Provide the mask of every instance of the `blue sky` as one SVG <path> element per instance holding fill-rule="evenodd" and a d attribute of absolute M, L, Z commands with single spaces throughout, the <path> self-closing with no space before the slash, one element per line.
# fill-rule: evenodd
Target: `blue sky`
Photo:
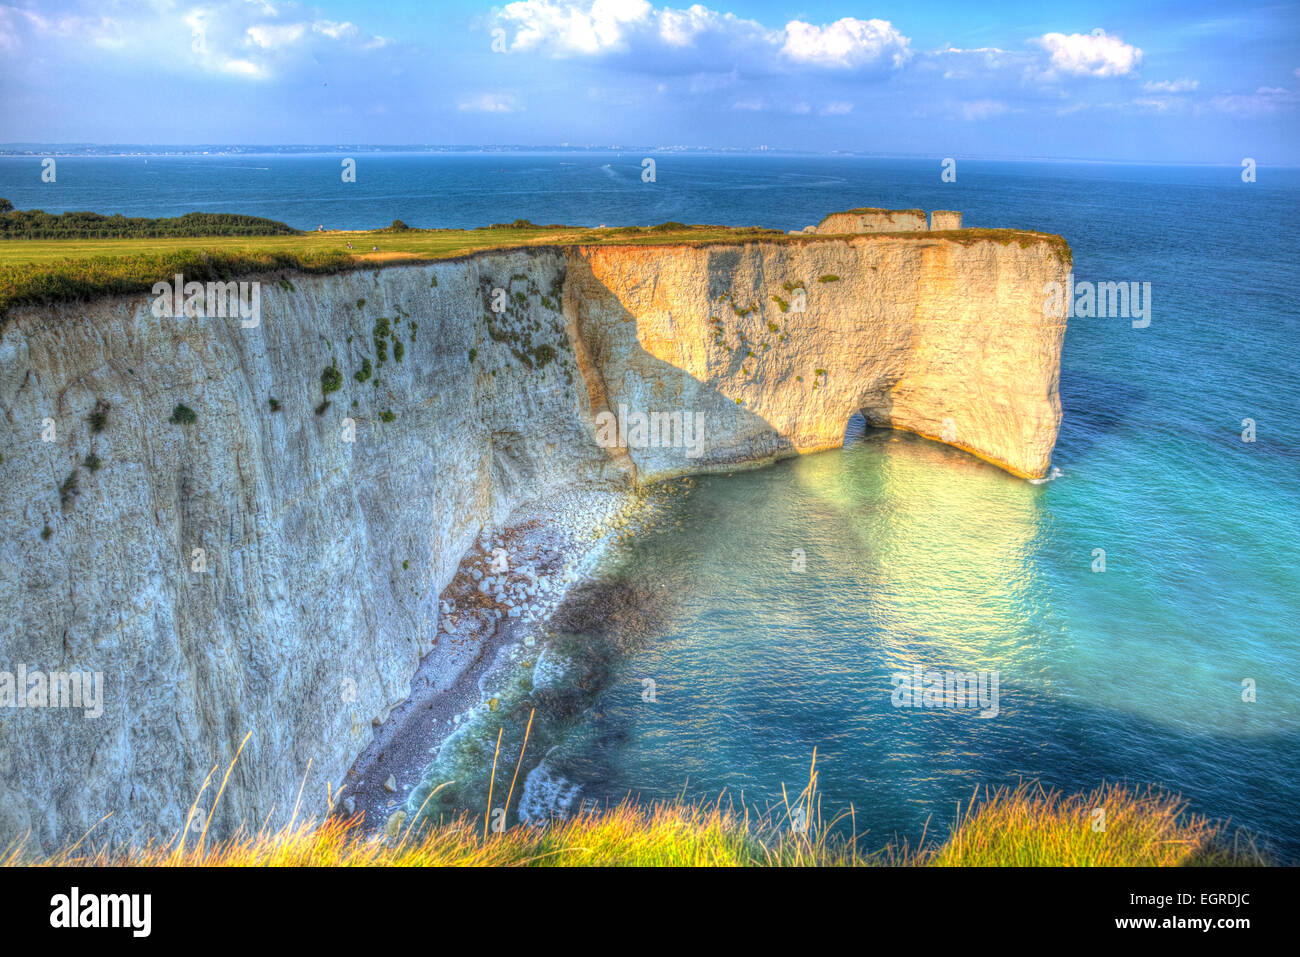
<path fill-rule="evenodd" d="M 534 0 L 494 5 L 466 1 L 369 3 L 220 0 L 202 4 L 108 0 L 28 3 L 0 3 L 0 142 L 341 144 L 380 143 L 753 147 L 943 156 L 1042 157 L 1237 164 L 1248 155 L 1262 164 L 1300 164 L 1300 5 L 1281 3 L 1000 2 L 983 11 L 969 3 L 884 0 L 713 0 L 708 4 L 668 6 L 643 0 Z"/>

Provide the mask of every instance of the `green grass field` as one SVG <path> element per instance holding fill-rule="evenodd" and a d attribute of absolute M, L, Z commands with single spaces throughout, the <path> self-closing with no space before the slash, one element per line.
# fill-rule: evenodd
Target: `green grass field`
<path fill-rule="evenodd" d="M 396 259 L 438 260 L 491 249 L 538 245 L 712 242 L 765 238 L 784 238 L 786 234 L 775 230 L 698 226 L 665 229 L 658 227 L 598 229 L 555 227 L 455 229 L 349 232 L 310 232 L 289 236 L 248 237 L 0 240 L 0 264 L 48 264 L 68 260 L 162 254 L 199 249 L 238 254 L 288 253 L 296 254 L 337 252 L 351 255 L 360 263 L 386 262 Z"/>
<path fill-rule="evenodd" d="M 148 291 L 154 283 L 180 273 L 195 281 L 227 280 L 252 274 L 291 270 L 319 273 L 445 259 L 488 250 L 546 245 L 733 242 L 785 238 L 779 231 L 668 224 L 659 227 L 604 229 L 542 227 L 307 233 L 290 236 L 0 240 L 0 330 L 9 311 L 18 306 L 89 300 L 98 296 Z"/>
<path fill-rule="evenodd" d="M 142 292 L 178 273 L 197 281 L 227 280 L 252 274 L 288 270 L 322 273 L 452 258 L 490 250 L 546 245 L 694 245 L 764 241 L 800 243 L 826 241 L 825 235 L 791 236 L 776 230 L 667 223 L 651 227 L 588 228 L 544 226 L 498 228 L 344 232 L 307 232 L 291 236 L 0 240 L 0 329 L 8 312 L 14 307 L 86 300 L 105 295 Z M 1048 243 L 1068 265 L 1070 249 L 1061 237 L 1021 230 L 968 229 L 959 231 L 881 234 L 900 240 L 946 239 L 959 242 Z"/>

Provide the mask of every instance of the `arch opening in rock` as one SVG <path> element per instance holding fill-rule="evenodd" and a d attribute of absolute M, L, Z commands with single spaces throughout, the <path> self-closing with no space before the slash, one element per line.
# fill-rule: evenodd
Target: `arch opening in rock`
<path fill-rule="evenodd" d="M 866 418 L 861 411 L 855 411 L 847 421 L 843 438 L 843 446 L 848 446 L 863 439 L 869 426 Z"/>

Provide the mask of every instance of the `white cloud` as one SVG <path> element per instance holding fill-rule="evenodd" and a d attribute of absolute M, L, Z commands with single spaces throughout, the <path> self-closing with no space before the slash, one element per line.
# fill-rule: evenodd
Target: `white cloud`
<path fill-rule="evenodd" d="M 293 23 L 289 24 L 261 24 L 249 27 L 246 32 L 254 44 L 265 50 L 274 50 L 295 44 L 300 41 L 306 32 L 306 25 L 302 23 Z"/>
<path fill-rule="evenodd" d="M 359 32 L 358 28 L 350 22 L 338 23 L 326 20 L 317 20 L 312 25 L 313 32 L 326 36 L 332 39 L 346 39 L 356 37 Z"/>
<path fill-rule="evenodd" d="M 498 19 L 516 27 L 516 33 L 509 49 L 521 51 L 538 50 L 557 56 L 627 51 L 629 34 L 653 27 L 653 7 L 645 0 L 594 0 L 586 4 L 572 0 L 518 0 L 506 5 L 497 15 Z"/>
<path fill-rule="evenodd" d="M 1173 81 L 1155 81 L 1144 83 L 1143 87 L 1144 91 L 1154 93 L 1178 93 L 1195 91 L 1199 86 L 1199 81 L 1188 78 L 1181 78 Z"/>
<path fill-rule="evenodd" d="M 1211 98 L 1208 105 L 1211 109 L 1242 116 L 1251 116 L 1276 113 L 1284 109 L 1294 108 L 1300 100 L 1300 94 L 1280 87 L 1260 87 L 1252 94 L 1232 94 L 1215 96 Z"/>
<path fill-rule="evenodd" d="M 516 112 L 517 108 L 515 97 L 511 94 L 486 92 L 468 97 L 461 100 L 458 105 L 458 109 L 462 112 L 491 113 L 505 113 Z"/>
<path fill-rule="evenodd" d="M 237 76 L 253 79 L 265 78 L 266 74 L 263 68 L 249 60 L 241 59 L 224 59 L 217 62 L 217 68 L 224 72 Z"/>
<path fill-rule="evenodd" d="M 949 45 L 935 52 L 938 54 L 967 54 L 1002 55 L 1012 52 L 996 47 L 988 47 L 964 49 Z"/>
<path fill-rule="evenodd" d="M 846 101 L 833 101 L 828 103 L 819 110 L 820 115 L 827 116 L 846 115 L 852 112 L 854 104 Z"/>
<path fill-rule="evenodd" d="M 1004 114 L 1010 111 L 1010 107 L 1005 102 L 989 99 L 982 99 L 960 103 L 960 111 L 963 118 L 969 121 L 981 120 Z"/>
<path fill-rule="evenodd" d="M 1120 76 L 1130 74 L 1140 65 L 1142 50 L 1099 28 L 1088 34 L 1074 34 L 1048 33 L 1033 41 L 1049 53 L 1052 70 L 1071 75 L 1099 77 Z"/>
<path fill-rule="evenodd" d="M 727 15 L 722 15 L 697 4 L 685 11 L 681 11 L 665 8 L 658 16 L 658 31 L 661 38 L 671 46 L 678 47 L 690 46 L 698 37 L 710 31 L 716 31 L 725 27 Z M 739 22 L 738 18 L 731 18 Z"/>
<path fill-rule="evenodd" d="M 83 0 L 83 6 L 96 11 L 89 15 L 70 13 L 55 18 L 45 17 L 0 5 L 0 49 L 10 53 L 25 45 L 47 57 L 81 60 L 91 55 L 88 46 L 120 58 L 157 63 L 162 67 L 188 72 L 196 70 L 248 80 L 270 80 L 349 51 L 364 52 L 386 44 L 385 38 L 367 35 L 350 22 L 336 22 L 319 18 L 312 9 L 296 2 L 273 5 L 242 0 L 217 0 L 200 7 L 177 8 L 170 4 L 110 4 L 114 17 L 99 15 L 96 0 Z M 174 55 L 157 58 L 159 49 L 173 50 Z"/>
<path fill-rule="evenodd" d="M 911 56 L 910 41 L 887 21 L 876 19 L 865 21 L 854 18 L 843 18 L 823 28 L 795 19 L 785 27 L 786 37 L 781 53 L 793 62 L 825 67 L 849 68 L 889 61 L 895 67 L 902 66 Z"/>
<path fill-rule="evenodd" d="M 1133 100 L 1132 104 L 1142 110 L 1157 112 L 1169 112 L 1175 103 L 1167 98 L 1151 97 L 1142 97 Z"/>
<path fill-rule="evenodd" d="M 629 56 L 641 59 L 645 67 L 659 72 L 674 68 L 689 72 L 716 71 L 718 67 L 741 63 L 747 72 L 770 72 L 778 66 L 851 69 L 875 65 L 900 66 L 910 58 L 909 40 L 886 21 L 844 18 L 823 27 L 795 19 L 775 30 L 755 21 L 693 3 L 687 10 L 654 6 L 646 0 L 517 0 L 496 11 L 490 21 L 493 26 L 506 30 L 509 52 L 531 52 L 558 58 Z"/>
<path fill-rule="evenodd" d="M 939 50 L 922 54 L 919 63 L 922 68 L 932 70 L 941 70 L 943 79 L 968 79 L 991 75 L 1006 68 L 1024 67 L 1042 56 L 1038 51 L 1012 51 L 994 47 L 964 49 L 950 46 Z"/>

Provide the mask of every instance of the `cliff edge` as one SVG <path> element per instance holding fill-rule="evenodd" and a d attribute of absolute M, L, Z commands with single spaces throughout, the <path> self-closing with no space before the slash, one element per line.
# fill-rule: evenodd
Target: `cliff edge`
<path fill-rule="evenodd" d="M 218 834 L 292 806 L 301 784 L 309 797 L 337 784 L 377 722 L 405 698 L 419 660 L 433 654 L 449 684 L 472 653 L 439 640 L 438 597 L 480 529 L 572 482 L 635 483 L 837 446 L 850 415 L 950 442 L 1023 477 L 1046 473 L 1060 418 L 1057 377 L 1065 321 L 1043 317 L 1043 287 L 1069 271 L 1059 238 L 967 230 L 681 245 L 543 247 L 490 251 L 454 260 L 327 275 L 262 277 L 260 323 L 153 315 L 146 295 L 16 311 L 0 336 L 0 672 L 102 674 L 102 713 L 4 702 L 0 675 L 0 846 L 23 836 L 49 849 L 96 826 L 96 839 L 138 839 L 177 832 L 211 768 L 224 767 L 252 731 L 212 823 Z"/>

